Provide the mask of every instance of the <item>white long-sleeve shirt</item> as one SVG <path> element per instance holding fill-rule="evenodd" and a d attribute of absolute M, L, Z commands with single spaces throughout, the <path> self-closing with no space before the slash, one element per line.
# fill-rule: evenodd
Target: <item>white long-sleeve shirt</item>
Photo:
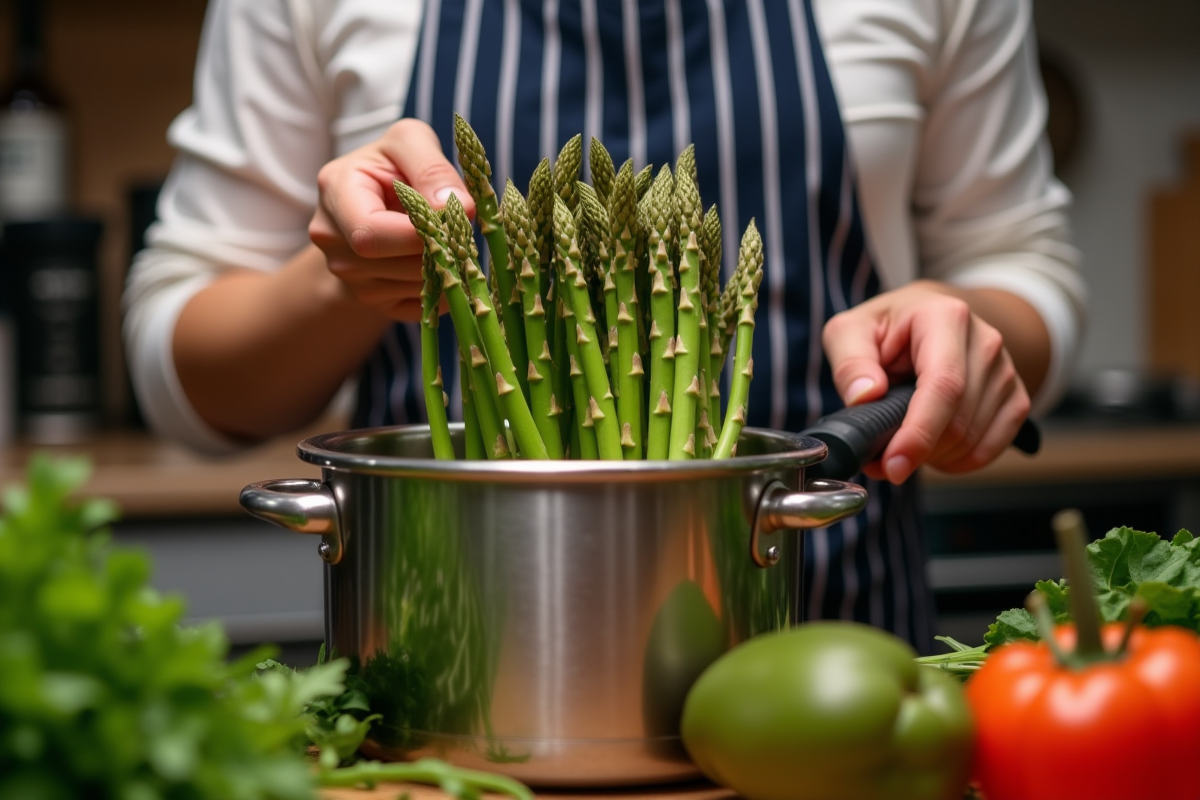
<path fill-rule="evenodd" d="M 1037 310 L 1051 335 L 1051 364 L 1034 409 L 1045 409 L 1060 395 L 1080 345 L 1085 312 L 1085 289 L 1068 232 L 1069 193 L 1053 176 L 1044 130 L 1046 105 L 1037 75 L 1029 0 L 813 0 L 820 33 L 847 129 L 867 232 L 885 290 L 923 276 L 963 287 L 993 287 L 1021 296 Z M 137 255 L 124 296 L 127 357 L 143 413 L 157 432 L 204 452 L 221 453 L 244 447 L 208 427 L 190 405 L 176 374 L 172 354 L 173 325 L 189 299 L 225 270 L 274 270 L 308 244 L 307 225 L 318 199 L 315 176 L 325 162 L 375 139 L 400 115 L 414 60 L 423 4 L 414 0 L 211 0 L 203 31 L 192 105 L 175 120 L 167 135 L 179 154 L 158 201 L 158 220 L 147 233 L 148 248 Z"/>

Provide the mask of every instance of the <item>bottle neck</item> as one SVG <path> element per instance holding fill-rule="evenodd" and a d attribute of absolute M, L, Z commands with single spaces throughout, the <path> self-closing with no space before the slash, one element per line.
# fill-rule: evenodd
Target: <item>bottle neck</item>
<path fill-rule="evenodd" d="M 58 108 L 58 102 L 53 92 L 47 84 L 45 73 L 45 10 L 43 0 L 15 0 L 15 16 L 13 29 L 12 72 L 9 79 L 5 100 L 10 111 L 19 113 Z"/>

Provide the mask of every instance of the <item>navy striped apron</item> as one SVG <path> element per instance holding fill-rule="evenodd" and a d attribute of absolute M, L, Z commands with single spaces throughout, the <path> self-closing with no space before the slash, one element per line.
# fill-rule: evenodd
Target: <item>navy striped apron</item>
<path fill-rule="evenodd" d="M 635 166 L 671 164 L 688 143 L 695 143 L 700 192 L 705 204 L 718 203 L 726 233 L 724 273 L 735 268 L 739 234 L 753 217 L 763 234 L 766 271 L 754 344 L 755 375 L 748 410 L 749 424 L 796 431 L 841 404 L 819 341 L 822 321 L 880 291 L 866 243 L 839 110 L 807 0 L 621 0 L 428 0 L 404 115 L 430 122 L 453 160 L 453 112 L 466 116 L 487 149 L 498 193 L 509 177 L 522 188 L 543 156 L 553 160 L 564 142 L 577 133 L 602 140 L 617 165 L 632 157 Z M 925 578 L 925 560 L 914 487 L 871 482 L 869 507 L 863 514 L 806 536 L 808 617 L 856 619 L 893 631 L 925 652 L 932 643 L 933 604 Z M 367 427 L 425 420 L 415 326 L 395 325 L 363 369 L 355 426 Z M 456 345 L 448 338 L 442 347 L 452 417 L 461 414 Z"/>

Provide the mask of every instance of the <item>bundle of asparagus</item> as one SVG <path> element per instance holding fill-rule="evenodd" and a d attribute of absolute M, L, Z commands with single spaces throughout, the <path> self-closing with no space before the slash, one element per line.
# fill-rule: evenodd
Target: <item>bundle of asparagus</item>
<path fill-rule="evenodd" d="M 485 151 L 468 122 L 455 115 L 455 138 L 461 167 L 490 256 L 489 275 L 480 268 L 472 224 L 456 196 L 439 213 L 415 190 L 397 180 L 394 189 L 424 243 L 421 337 L 422 374 L 435 458 L 453 459 L 439 357 L 438 316 L 444 298 L 459 345 L 466 458 L 694 459 L 731 457 L 743 426 L 753 366 L 751 355 L 758 290 L 763 274 L 762 240 L 752 220 L 743 234 L 736 271 L 721 289 L 722 227 L 715 205 L 703 213 L 697 185 L 693 147 L 686 148 L 674 165 L 634 172 L 631 160 L 616 169 L 608 151 L 594 138 L 590 146 L 592 185 L 578 180 L 583 155 L 581 135 L 568 141 L 553 164 L 545 158 L 533 172 L 526 196 L 509 180 L 498 203 Z M 720 373 L 736 336 L 733 374 L 725 418 L 721 421 Z"/>

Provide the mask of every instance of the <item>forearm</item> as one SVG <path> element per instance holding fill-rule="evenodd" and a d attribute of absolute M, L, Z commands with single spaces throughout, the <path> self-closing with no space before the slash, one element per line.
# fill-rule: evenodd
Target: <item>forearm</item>
<path fill-rule="evenodd" d="M 275 272 L 238 271 L 223 275 L 192 298 L 180 313 L 173 336 L 173 356 L 178 377 L 191 405 L 206 423 L 229 437 L 257 440 L 298 428 L 319 415 L 348 376 L 361 364 L 389 325 L 388 317 L 349 298 L 340 281 L 327 271 L 323 254 L 311 245 Z"/>

